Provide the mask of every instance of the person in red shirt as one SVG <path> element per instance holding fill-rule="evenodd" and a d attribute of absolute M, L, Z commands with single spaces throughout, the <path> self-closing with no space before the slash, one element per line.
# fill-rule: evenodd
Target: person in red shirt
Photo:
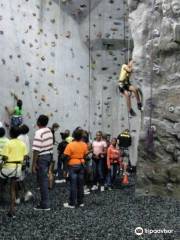
<path fill-rule="evenodd" d="M 111 141 L 111 145 L 109 147 L 107 151 L 107 160 L 108 172 L 107 183 L 109 190 L 110 190 L 115 181 L 117 172 L 118 166 L 121 166 L 122 162 L 122 155 L 120 151 L 117 147 L 117 139 L 115 138 L 114 137 Z"/>

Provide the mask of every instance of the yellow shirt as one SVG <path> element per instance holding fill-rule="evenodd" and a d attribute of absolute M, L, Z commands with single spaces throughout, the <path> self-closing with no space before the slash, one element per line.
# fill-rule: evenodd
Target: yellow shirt
<path fill-rule="evenodd" d="M 2 155 L 2 150 L 7 142 L 9 141 L 9 139 L 5 137 L 1 137 L 3 138 L 0 138 L 0 155 Z"/>
<path fill-rule="evenodd" d="M 128 83 L 129 79 L 129 74 L 125 69 L 125 67 L 128 65 L 124 64 L 123 64 L 121 68 L 120 74 L 119 77 L 119 82 L 123 82 L 123 83 L 127 81 Z"/>
<path fill-rule="evenodd" d="M 69 143 L 73 141 L 73 137 L 70 136 L 66 138 L 65 141 Z"/>
<path fill-rule="evenodd" d="M 8 162 L 18 161 L 23 162 L 25 154 L 26 155 L 27 155 L 27 151 L 26 146 L 21 140 L 17 139 L 11 139 L 10 141 L 6 143 L 6 144 L 2 150 L 2 155 L 8 157 Z M 2 167 L 7 168 L 14 168 L 16 165 L 12 163 L 7 163 Z"/>

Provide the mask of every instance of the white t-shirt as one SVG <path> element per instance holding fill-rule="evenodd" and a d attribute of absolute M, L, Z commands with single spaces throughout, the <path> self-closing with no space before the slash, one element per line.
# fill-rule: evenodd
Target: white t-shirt
<path fill-rule="evenodd" d="M 1 121 L 0 122 L 0 127 L 3 127 L 3 125 Z"/>
<path fill-rule="evenodd" d="M 18 139 L 25 143 L 27 150 L 27 154 L 29 154 L 30 148 L 30 143 L 29 138 L 27 134 L 22 134 L 18 136 Z"/>
<path fill-rule="evenodd" d="M 36 131 L 35 134 L 32 147 L 32 150 L 35 150 L 39 152 L 39 155 L 50 154 L 48 153 L 53 153 L 53 135 L 50 129 L 46 127 L 42 128 L 41 128 Z"/>

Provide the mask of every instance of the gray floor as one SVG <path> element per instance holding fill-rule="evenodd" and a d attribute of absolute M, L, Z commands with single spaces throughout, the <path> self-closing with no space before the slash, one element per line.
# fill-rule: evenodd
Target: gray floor
<path fill-rule="evenodd" d="M 80 240 L 105 240 L 103 239 L 112 240 L 134 240 L 136 239 L 179 240 L 178 233 L 168 234 L 145 234 L 141 236 L 136 236 L 134 232 L 136 227 L 140 227 L 148 229 L 170 229 L 177 231 L 178 229 L 178 219 L 180 206 L 179 202 L 172 199 L 152 198 L 140 197 L 142 198 L 135 198 L 134 193 L 134 178 L 130 177 L 130 187 L 122 187 L 117 183 L 116 188 L 111 191 L 106 191 L 102 193 L 96 192 L 86 196 L 85 199 L 85 207 L 82 209 L 66 209 L 62 208 L 63 202 L 67 201 L 68 193 L 65 184 L 57 184 L 50 194 L 52 207 L 51 212 L 34 212 L 33 207 L 37 202 L 38 191 L 35 187 L 35 179 L 30 178 L 29 183 L 31 190 L 36 194 L 36 198 L 31 202 L 25 204 L 23 203 L 17 207 L 16 219 L 9 219 L 6 215 L 8 206 L 0 207 L 0 240 L 18 240 L 23 239 L 34 240 L 53 240 L 57 239 L 64 240 L 68 239 L 73 240 L 77 239 Z"/>

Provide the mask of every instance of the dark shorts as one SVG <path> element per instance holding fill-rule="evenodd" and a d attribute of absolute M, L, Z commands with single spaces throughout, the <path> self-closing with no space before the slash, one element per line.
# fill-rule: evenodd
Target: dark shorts
<path fill-rule="evenodd" d="M 124 91 L 129 91 L 129 87 L 132 85 L 129 83 L 125 84 L 124 83 L 123 87 L 119 87 L 119 91 L 122 93 L 124 93 Z"/>

